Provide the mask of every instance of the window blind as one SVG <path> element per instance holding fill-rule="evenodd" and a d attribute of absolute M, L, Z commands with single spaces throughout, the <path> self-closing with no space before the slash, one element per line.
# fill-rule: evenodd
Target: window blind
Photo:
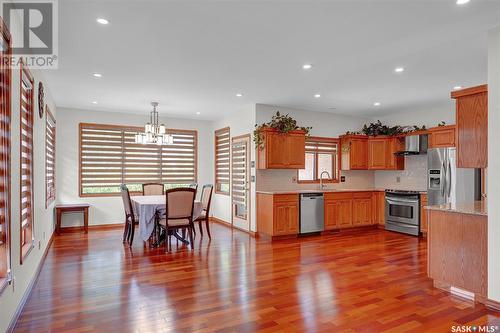
<path fill-rule="evenodd" d="M 9 238 L 10 216 L 10 174 L 11 134 L 10 130 L 11 114 L 11 70 L 4 61 L 10 56 L 11 38 L 0 18 L 0 36 L 1 40 L 0 57 L 0 154 L 0 292 L 6 286 L 9 279 L 10 269 L 10 249 Z"/>
<path fill-rule="evenodd" d="M 230 129 L 231 128 L 228 127 L 215 131 L 215 189 L 216 193 L 229 194 L 230 172 Z"/>
<path fill-rule="evenodd" d="M 308 137 L 306 140 L 306 145 L 305 149 L 306 155 L 306 168 L 302 170 L 299 170 L 298 177 L 299 181 L 309 182 L 318 182 L 322 171 L 327 171 L 330 175 L 330 180 L 337 180 L 339 171 L 338 158 L 339 140 L 335 138 L 317 137 Z"/>
<path fill-rule="evenodd" d="M 20 134 L 21 182 L 20 186 L 21 198 L 21 216 L 20 220 L 21 226 L 21 260 L 26 256 L 33 246 L 33 178 L 33 137 L 34 105 L 34 88 L 33 90 L 34 81 L 30 72 L 25 66 L 22 66 L 21 73 L 21 95 L 20 106 L 21 118 Z"/>
<path fill-rule="evenodd" d="M 174 186 L 196 182 L 197 176 L 197 132 L 190 130 L 178 130 L 168 129 L 167 133 L 173 136 L 173 144 L 169 145 L 141 144 L 135 144 L 134 134 L 138 131 L 142 131 L 142 128 L 111 125 L 89 124 L 80 124 L 80 195 L 84 196 L 99 195 L 108 195 L 119 194 L 119 185 L 123 183 L 128 185 L 131 192 L 140 192 L 142 183 L 158 182 Z"/>
<path fill-rule="evenodd" d="M 45 170 L 46 192 L 46 208 L 55 200 L 56 194 L 56 187 L 55 172 L 56 164 L 55 166 L 56 148 L 56 123 L 55 119 L 52 114 L 48 108 L 46 108 L 46 123 L 45 130 L 46 134 L 45 151 Z"/>

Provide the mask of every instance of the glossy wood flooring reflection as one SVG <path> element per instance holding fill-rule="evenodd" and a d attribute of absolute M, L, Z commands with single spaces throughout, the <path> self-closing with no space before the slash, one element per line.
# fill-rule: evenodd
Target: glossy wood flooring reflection
<path fill-rule="evenodd" d="M 300 332 L 449 332 L 453 325 L 500 325 L 500 314 L 451 296 L 433 287 L 426 275 L 426 242 L 416 238 L 380 230 L 368 230 L 352 234 L 302 238 L 271 243 L 212 223 L 213 241 L 197 236 L 194 252 L 182 245 L 169 255 L 160 250 L 144 248 L 138 236 L 132 249 L 124 247 L 121 242 L 121 229 L 92 231 L 87 234 L 64 234 L 55 238 L 35 287 L 16 326 L 16 332 Z"/>

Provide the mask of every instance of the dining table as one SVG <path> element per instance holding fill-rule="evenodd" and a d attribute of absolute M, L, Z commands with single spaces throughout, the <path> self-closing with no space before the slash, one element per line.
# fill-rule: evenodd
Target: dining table
<path fill-rule="evenodd" d="M 138 215 L 139 233 L 143 241 L 148 241 L 150 238 L 155 228 L 155 221 L 157 216 L 163 216 L 166 211 L 166 199 L 165 195 L 146 195 L 142 196 L 131 196 L 131 200 L 135 214 Z M 203 204 L 199 201 L 195 201 L 193 207 L 193 221 L 200 216 L 203 210 Z M 178 233 L 174 233 L 174 236 L 180 240 L 187 243 L 185 239 L 179 237 Z"/>

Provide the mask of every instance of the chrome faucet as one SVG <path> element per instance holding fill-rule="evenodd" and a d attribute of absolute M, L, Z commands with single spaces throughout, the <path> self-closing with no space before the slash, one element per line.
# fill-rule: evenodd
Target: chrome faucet
<path fill-rule="evenodd" d="M 328 177 L 327 179 L 331 179 L 331 177 L 328 171 L 325 171 L 321 172 L 319 179 L 320 181 L 320 189 L 322 190 L 327 186 L 323 184 L 323 174 L 324 176 L 325 172 Z"/>

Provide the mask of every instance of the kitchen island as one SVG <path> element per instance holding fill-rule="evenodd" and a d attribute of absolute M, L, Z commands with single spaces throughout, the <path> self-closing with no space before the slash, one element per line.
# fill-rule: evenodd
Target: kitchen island
<path fill-rule="evenodd" d="M 465 298 L 484 303 L 487 301 L 487 208 L 486 201 L 468 202 L 430 206 L 426 206 L 428 217 L 428 276 L 434 280 L 435 287 L 446 290 Z"/>

